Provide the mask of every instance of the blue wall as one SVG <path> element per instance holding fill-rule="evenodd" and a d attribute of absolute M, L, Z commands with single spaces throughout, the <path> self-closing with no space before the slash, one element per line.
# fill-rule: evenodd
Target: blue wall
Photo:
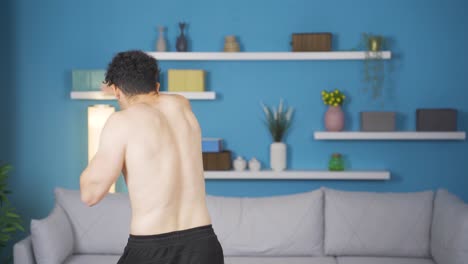
<path fill-rule="evenodd" d="M 0 98 L 0 165 L 12 162 L 14 156 L 12 147 L 14 139 L 14 111 L 12 111 L 14 98 L 13 73 L 12 66 L 13 68 L 13 35 L 11 19 L 12 7 L 10 0 L 6 0 L 0 2 L 0 34 L 1 38 L 0 45 Z M 11 243 L 3 250 L 0 249 L 0 262 L 1 262 L 8 257 L 11 251 Z M 14 200 L 13 205 L 18 204 Z M 10 179 L 10 182 L 15 180 Z"/>
<path fill-rule="evenodd" d="M 10 13 L 11 15 L 11 2 L 9 1 L 3 1 L 0 5 L 0 33 L 1 37 L 0 46 L 0 70 L 0 81 L 2 84 L 0 89 L 1 93 L 0 100 L 0 122 L 1 126 L 0 133 L 0 163 L 8 161 L 12 158 L 12 155 L 10 147 L 11 137 L 11 123 L 12 119 L 11 106 L 13 92 L 12 85 L 12 56 L 11 47 L 12 37 L 11 24 L 10 22 L 11 18 Z"/>
<path fill-rule="evenodd" d="M 46 216 L 52 207 L 54 187 L 78 188 L 78 178 L 87 161 L 87 145 L 86 110 L 91 101 L 73 101 L 69 99 L 72 69 L 103 69 L 117 51 L 132 49 L 153 50 L 156 38 L 156 26 L 160 24 L 169 26 L 168 38 L 172 47 L 177 33 L 177 21 L 188 20 L 192 51 L 216 51 L 222 49 L 224 35 L 237 34 L 246 51 L 289 51 L 290 34 L 294 32 L 327 31 L 336 35 L 334 49 L 347 50 L 357 47 L 362 32 L 376 32 L 391 38 L 395 59 L 386 66 L 393 69 L 389 92 L 382 105 L 373 101 L 362 90 L 363 61 L 300 62 L 162 62 L 161 68 L 202 68 L 209 71 L 209 88 L 219 93 L 220 100 L 203 102 L 197 101 L 192 104 L 201 124 L 204 136 L 225 138 L 228 148 L 247 158 L 258 157 L 267 167 L 270 138 L 261 121 L 260 101 L 275 105 L 281 97 L 297 109 L 294 126 L 287 139 L 290 150 L 290 167 L 294 169 L 325 169 L 330 153 L 341 152 L 348 156 L 352 169 L 390 169 L 393 179 L 387 182 L 269 181 L 208 181 L 207 190 L 209 194 L 236 196 L 240 195 L 255 196 L 295 193 L 324 186 L 352 190 L 383 191 L 415 191 L 444 187 L 468 200 L 468 176 L 465 172 L 468 142 L 325 142 L 312 140 L 313 131 L 323 129 L 322 119 L 325 108 L 320 102 L 321 89 L 342 88 L 351 99 L 346 107 L 349 129 L 358 129 L 358 111 L 369 110 L 394 110 L 400 112 L 399 129 L 414 130 L 414 110 L 421 107 L 454 107 L 461 111 L 460 128 L 466 130 L 468 106 L 466 102 L 468 77 L 466 73 L 468 37 L 465 27 L 468 21 L 464 11 L 468 9 L 467 1 L 407 0 L 382 1 L 366 0 L 347 1 L 343 0 L 315 1 L 305 0 L 277 1 L 267 0 L 250 1 L 184 0 L 165 1 L 141 0 L 131 2 L 122 0 L 105 1 L 17 0 L 14 4 L 14 63 L 15 79 L 13 108 L 15 136 L 13 142 L 15 153 L 11 158 L 16 168 L 12 183 L 16 194 L 14 199 L 27 220 Z"/>

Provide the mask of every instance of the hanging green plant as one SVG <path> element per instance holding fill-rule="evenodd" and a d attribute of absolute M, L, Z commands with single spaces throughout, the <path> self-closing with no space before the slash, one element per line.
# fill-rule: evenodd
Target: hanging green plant
<path fill-rule="evenodd" d="M 1 165 L 0 168 L 0 256 L 5 256 L 4 251 L 8 243 L 12 238 L 18 231 L 24 231 L 21 218 L 17 213 L 15 208 L 11 204 L 8 198 L 8 196 L 11 192 L 7 187 L 8 172 L 13 168 L 9 165 Z M 11 254 L 8 254 L 7 259 L 2 261 L 0 259 L 0 263 L 12 263 L 12 258 Z"/>
<path fill-rule="evenodd" d="M 385 62 L 383 59 L 383 55 L 382 50 L 386 49 L 386 40 L 384 36 L 378 35 L 363 33 L 360 45 L 360 49 L 364 49 L 366 52 L 366 57 L 364 61 L 364 81 L 366 85 L 364 89 L 365 92 L 370 92 L 373 99 L 378 99 L 383 95 L 383 91 L 385 82 Z"/>

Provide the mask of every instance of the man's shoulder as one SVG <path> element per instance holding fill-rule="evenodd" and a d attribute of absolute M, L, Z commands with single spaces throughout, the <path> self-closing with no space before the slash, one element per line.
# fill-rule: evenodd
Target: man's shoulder
<path fill-rule="evenodd" d="M 119 112 L 114 112 L 108 119 L 106 123 L 106 127 L 112 128 L 112 129 L 125 127 L 129 120 L 128 115 L 125 111 L 117 111 Z"/>
<path fill-rule="evenodd" d="M 185 107 L 190 106 L 189 100 L 185 97 L 181 95 L 177 94 L 168 94 L 163 96 L 167 99 L 165 100 L 171 101 L 171 103 L 174 103 L 181 106 Z"/>
<path fill-rule="evenodd" d="M 108 119 L 108 124 L 109 122 L 113 123 L 125 121 L 126 117 L 126 111 L 124 110 L 120 110 L 122 111 L 119 111 L 112 113 Z"/>

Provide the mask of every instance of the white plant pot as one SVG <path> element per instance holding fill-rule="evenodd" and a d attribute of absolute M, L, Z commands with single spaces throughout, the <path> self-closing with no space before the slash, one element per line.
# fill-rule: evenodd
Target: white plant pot
<path fill-rule="evenodd" d="M 277 171 L 282 171 L 286 169 L 287 151 L 287 147 L 285 143 L 279 142 L 275 142 L 270 145 L 270 166 L 272 170 Z"/>

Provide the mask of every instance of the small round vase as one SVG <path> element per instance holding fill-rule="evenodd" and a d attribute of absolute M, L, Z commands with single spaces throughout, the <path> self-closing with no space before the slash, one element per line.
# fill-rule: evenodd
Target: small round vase
<path fill-rule="evenodd" d="M 344 129 L 344 120 L 345 122 L 344 113 L 341 107 L 339 106 L 330 106 L 326 112 L 325 115 L 325 127 L 327 131 L 332 131 L 336 132 L 341 131 Z"/>
<path fill-rule="evenodd" d="M 260 171 L 261 167 L 261 164 L 255 157 L 251 159 L 248 164 L 249 170 L 254 171 Z"/>
<path fill-rule="evenodd" d="M 233 162 L 233 166 L 235 171 L 244 171 L 246 168 L 247 164 L 246 160 L 245 160 L 240 156 L 238 156 Z"/>

